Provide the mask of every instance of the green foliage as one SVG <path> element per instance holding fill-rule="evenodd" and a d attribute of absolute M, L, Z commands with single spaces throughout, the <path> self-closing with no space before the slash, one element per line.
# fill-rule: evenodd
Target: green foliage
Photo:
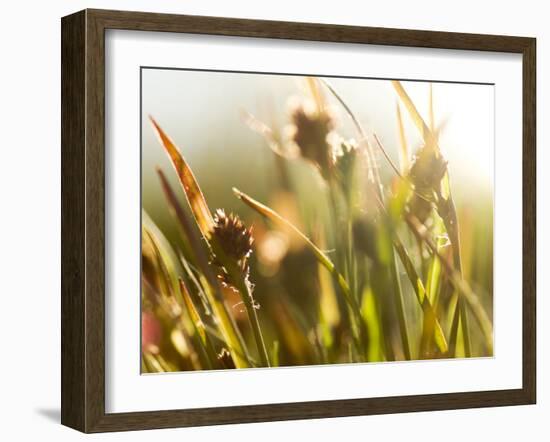
<path fill-rule="evenodd" d="M 433 126 L 433 106 L 430 102 L 430 123 L 426 124 L 400 82 L 392 82 L 399 99 L 396 117 L 400 146 L 400 167 L 395 166 L 376 134 L 368 135 L 341 96 L 326 80 L 307 78 L 308 96 L 289 112 L 290 136 L 286 146 L 278 132 L 246 113 L 246 123 L 265 139 L 273 152 L 273 167 L 279 177 L 265 203 L 255 199 L 254 188 L 232 191 L 241 205 L 239 215 L 209 206 L 198 181 L 181 151 L 152 117 L 151 124 L 176 173 L 187 203 L 172 189 L 162 169 L 158 173 L 167 208 L 180 228 L 180 240 L 167 239 L 144 210 L 142 237 L 142 372 L 157 372 L 423 359 L 492 355 L 492 320 L 490 316 L 492 280 L 480 277 L 492 269 L 492 253 L 473 253 L 474 241 L 491 233 L 482 223 L 468 222 L 466 227 L 459 225 L 459 209 L 455 206 L 447 164 L 439 148 L 437 131 Z M 404 108 L 425 141 L 411 159 L 400 107 Z M 309 197 L 327 202 L 322 211 L 304 197 L 303 179 L 295 179 L 306 167 L 313 172 L 308 175 L 317 191 Z M 349 116 L 357 133 L 343 137 L 337 130 L 334 105 Z M 378 151 L 386 160 L 393 178 L 383 183 L 375 159 Z M 469 254 L 465 257 L 460 242 L 466 236 Z"/>

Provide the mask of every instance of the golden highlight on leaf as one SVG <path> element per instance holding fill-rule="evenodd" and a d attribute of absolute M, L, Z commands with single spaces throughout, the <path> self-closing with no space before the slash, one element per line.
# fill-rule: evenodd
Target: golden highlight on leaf
<path fill-rule="evenodd" d="M 321 91 L 319 87 L 319 82 L 316 78 L 312 77 L 306 77 L 306 80 L 310 94 L 316 105 L 318 113 L 325 112 L 325 101 Z"/>
<path fill-rule="evenodd" d="M 244 193 L 233 187 L 233 191 L 237 197 L 254 210 L 273 222 L 289 229 L 305 243 L 314 254 L 318 262 L 330 272 L 338 285 L 345 299 L 351 310 L 352 321 L 354 321 L 359 340 L 367 340 L 364 322 L 361 315 L 360 307 L 352 294 L 348 283 L 327 255 L 316 246 L 309 238 L 290 222 L 270 208 L 260 203 Z"/>
<path fill-rule="evenodd" d="M 156 169 L 161 181 L 161 185 L 169 205 L 174 214 L 178 220 L 183 231 L 189 241 L 198 264 L 204 276 L 203 286 L 207 299 L 214 314 L 218 321 L 219 328 L 224 340 L 232 353 L 237 368 L 245 368 L 253 366 L 247 352 L 240 332 L 229 313 L 221 292 L 220 284 L 209 265 L 207 256 L 201 246 L 199 236 L 191 227 L 191 223 L 187 218 L 164 174 L 161 169 Z"/>
<path fill-rule="evenodd" d="M 175 169 L 192 210 L 194 216 L 203 236 L 209 239 L 214 223 L 213 218 L 205 199 L 191 169 L 174 143 L 156 122 L 154 118 L 150 116 L 150 120 L 161 144 L 164 148 L 170 159 Z"/>
<path fill-rule="evenodd" d="M 289 221 L 270 208 L 260 203 L 244 193 L 233 187 L 233 191 L 237 197 L 250 207 L 259 213 L 263 216 L 276 223 L 284 226 L 289 229 L 301 239 L 305 242 L 307 246 L 311 249 L 320 263 L 328 270 L 332 273 L 336 272 L 335 266 L 332 262 L 311 240 Z M 339 275 L 342 279 L 341 285 L 345 291 L 349 292 L 349 287 L 344 279 Z"/>
<path fill-rule="evenodd" d="M 408 111 L 415 125 L 421 134 L 426 144 L 433 142 L 432 133 L 427 125 L 424 121 L 413 102 L 403 87 L 400 81 L 392 80 L 392 84 L 399 97 Z"/>
<path fill-rule="evenodd" d="M 398 125 L 399 136 L 400 146 L 400 167 L 402 175 L 406 175 L 410 167 L 410 156 L 404 128 L 401 111 L 399 103 L 396 103 L 396 109 Z"/>
<path fill-rule="evenodd" d="M 160 187 L 142 187 L 148 196 L 143 202 L 163 228 L 157 227 L 142 207 L 141 300 L 142 315 L 155 321 L 142 321 L 141 372 L 158 372 L 435 359 L 491 356 L 493 352 L 492 279 L 492 234 L 492 209 L 489 195 L 454 204 L 447 161 L 437 145 L 445 120 L 434 112 L 434 104 L 455 120 L 463 112 L 455 112 L 443 86 L 426 84 L 424 98 L 415 102 L 417 87 L 409 82 L 383 82 L 390 110 L 381 109 L 379 100 L 362 102 L 364 112 L 356 115 L 343 97 L 356 91 L 342 89 L 343 96 L 323 77 L 301 77 L 298 97 L 284 110 L 278 103 L 264 107 L 259 95 L 257 110 L 266 123 L 243 109 L 240 120 L 258 136 L 255 143 L 264 149 L 261 164 L 254 160 L 241 139 L 230 134 L 226 145 L 241 156 L 223 169 L 212 195 L 221 205 L 201 192 L 202 176 L 195 171 L 189 149 L 205 133 L 199 128 L 184 135 L 192 145 L 179 147 L 152 116 L 148 119 L 160 144 L 146 147 L 164 151 L 176 173 L 178 184 L 157 166 Z M 377 128 L 364 119 L 370 109 L 395 126 L 394 156 L 384 147 L 391 139 L 377 136 Z M 252 193 L 262 175 L 270 179 L 258 192 L 265 205 L 233 187 L 239 182 Z M 248 207 L 223 199 L 229 188 Z M 222 98 L 233 102 L 237 111 L 247 104 L 234 96 Z M 204 161 L 210 165 L 216 152 L 204 152 Z M 308 160 L 322 176 L 295 160 Z M 287 89 L 281 88 L 276 100 L 283 100 Z M 163 213 L 172 215 L 176 223 L 169 224 Z M 165 197 L 164 211 L 158 211 L 161 197 Z M 413 137 L 419 135 L 421 140 L 417 150 Z M 181 184 L 185 198 L 174 189 Z M 433 101 L 440 88 L 442 101 Z M 337 111 L 343 115 L 345 124 L 340 124 Z M 225 115 L 229 129 L 233 117 Z"/>

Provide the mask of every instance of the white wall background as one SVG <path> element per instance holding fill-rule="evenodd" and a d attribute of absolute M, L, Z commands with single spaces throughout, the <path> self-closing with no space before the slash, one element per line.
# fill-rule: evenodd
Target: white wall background
<path fill-rule="evenodd" d="M 310 440 L 333 441 L 348 436 L 365 440 L 452 441 L 483 440 L 549 440 L 550 386 L 547 376 L 550 360 L 550 326 L 544 320 L 550 304 L 545 294 L 550 288 L 549 274 L 544 272 L 550 259 L 550 236 L 542 227 L 550 221 L 549 202 L 543 191 L 550 187 L 550 174 L 543 173 L 550 165 L 550 156 L 544 148 L 550 141 L 550 129 L 545 124 L 550 118 L 550 66 L 550 31 L 545 2 L 526 0 L 519 2 L 464 0 L 446 3 L 434 0 L 357 2 L 352 0 L 324 2 L 222 0 L 182 1 L 158 0 L 154 2 L 141 1 L 87 0 L 35 2 L 20 0 L 4 2 L 0 17 L 0 232 L 0 414 L 0 434 L 3 440 L 82 440 L 85 436 L 59 425 L 60 387 L 60 17 L 86 7 L 347 24 L 534 36 L 538 38 L 538 134 L 539 224 L 538 338 L 539 372 L 538 405 L 533 406 L 275 423 L 124 433 L 91 436 L 96 440 L 214 440 L 299 440 L 306 437 Z"/>

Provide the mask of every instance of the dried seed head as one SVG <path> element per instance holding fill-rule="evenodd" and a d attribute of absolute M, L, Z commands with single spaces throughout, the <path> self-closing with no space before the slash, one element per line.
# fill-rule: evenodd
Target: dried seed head
<path fill-rule="evenodd" d="M 411 196 L 410 202 L 409 200 L 408 204 L 408 208 L 409 212 L 413 215 L 424 225 L 432 213 L 434 205 L 433 197 L 423 197 L 416 193 Z"/>
<path fill-rule="evenodd" d="M 231 214 L 227 215 L 223 209 L 217 209 L 214 216 L 214 226 L 212 232 L 212 236 L 216 238 L 217 243 L 227 257 L 235 262 L 245 275 L 248 275 L 248 258 L 252 252 L 252 246 L 254 242 L 252 234 L 252 228 L 247 228 L 237 215 Z M 212 262 L 220 269 L 219 278 L 227 284 L 232 284 L 228 275 L 219 259 L 214 257 Z"/>
<path fill-rule="evenodd" d="M 415 157 L 409 173 L 409 177 L 416 188 L 423 192 L 427 190 L 439 190 L 441 181 L 443 178 L 447 170 L 447 162 L 443 157 L 439 151 L 431 148 L 428 144 L 420 149 L 418 153 Z"/>
<path fill-rule="evenodd" d="M 318 168 L 324 178 L 328 179 L 331 175 L 333 164 L 333 159 L 332 148 L 328 140 L 328 138 L 334 128 L 334 119 L 331 113 L 326 108 L 322 109 L 316 109 L 313 107 L 308 107 L 302 103 L 295 106 L 291 111 L 291 119 L 292 123 L 291 134 L 291 139 L 298 147 L 303 158 L 311 162 L 314 166 Z"/>
<path fill-rule="evenodd" d="M 415 157 L 409 172 L 409 179 L 414 184 L 415 191 L 408 204 L 409 211 L 423 223 L 428 219 L 431 213 L 441 189 L 441 183 L 447 171 L 447 162 L 441 154 L 439 149 L 434 149 L 432 144 L 428 144 L 421 148 Z"/>
<path fill-rule="evenodd" d="M 223 209 L 219 209 L 215 211 L 214 222 L 213 235 L 215 235 L 225 253 L 230 257 L 238 261 L 248 258 L 252 250 L 252 246 L 254 241 L 252 235 L 252 228 L 247 228 L 237 215 L 231 214 L 227 215 Z"/>
<path fill-rule="evenodd" d="M 335 166 L 335 177 L 337 181 L 346 195 L 349 195 L 353 186 L 353 177 L 355 165 L 358 153 L 357 143 L 352 139 L 346 141 L 340 137 L 336 142 L 333 151 L 333 159 Z"/>

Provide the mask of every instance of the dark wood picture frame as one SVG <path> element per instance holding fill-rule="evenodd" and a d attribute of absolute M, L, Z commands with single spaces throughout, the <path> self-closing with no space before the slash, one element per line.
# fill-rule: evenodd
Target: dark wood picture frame
<path fill-rule="evenodd" d="M 62 18 L 62 329 L 62 423 L 84 432 L 97 432 L 330 417 L 527 404 L 535 404 L 536 396 L 536 51 L 536 40 L 532 38 L 331 25 L 99 10 L 86 10 Z M 110 414 L 105 412 L 105 272 L 104 268 L 105 220 L 105 29 L 136 30 L 316 41 L 517 53 L 522 55 L 523 71 L 523 225 L 523 385 L 520 389 L 325 401 Z"/>

